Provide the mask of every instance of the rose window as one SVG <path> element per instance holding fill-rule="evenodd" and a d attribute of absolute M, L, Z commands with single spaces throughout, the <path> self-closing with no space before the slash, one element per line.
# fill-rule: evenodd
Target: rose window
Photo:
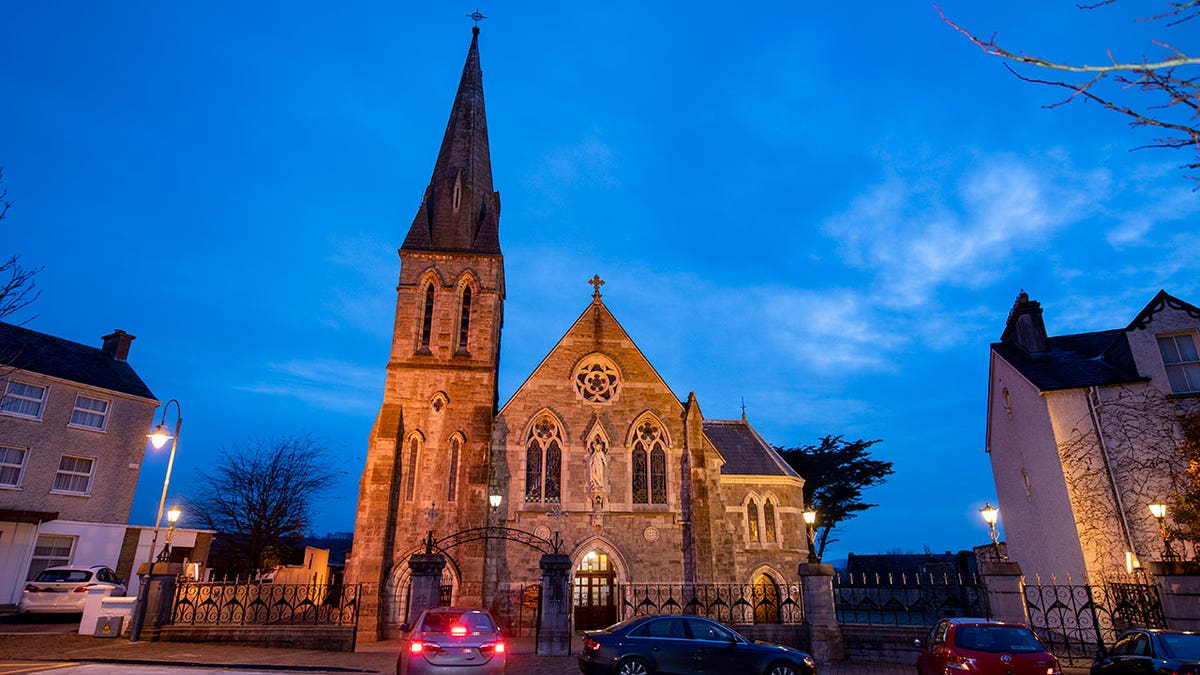
<path fill-rule="evenodd" d="M 575 379 L 575 385 L 578 392 L 586 402 L 601 403 L 610 401 L 616 393 L 619 383 L 619 376 L 615 368 L 607 364 L 599 362 L 589 362 L 580 367 Z"/>

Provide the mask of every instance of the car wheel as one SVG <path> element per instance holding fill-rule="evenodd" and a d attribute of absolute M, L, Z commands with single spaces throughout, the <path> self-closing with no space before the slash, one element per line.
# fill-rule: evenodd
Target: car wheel
<path fill-rule="evenodd" d="M 784 662 L 777 662 L 768 667 L 767 672 L 766 670 L 767 675 L 802 675 L 793 664 Z"/>
<path fill-rule="evenodd" d="M 630 657 L 619 662 L 615 671 L 617 675 L 649 675 L 650 671 L 646 662 L 640 658 L 634 657 Z"/>

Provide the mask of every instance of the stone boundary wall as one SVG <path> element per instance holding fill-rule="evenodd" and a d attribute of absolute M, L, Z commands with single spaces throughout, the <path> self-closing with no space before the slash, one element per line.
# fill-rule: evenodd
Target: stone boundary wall
<path fill-rule="evenodd" d="M 806 652 L 811 652 L 811 642 L 809 626 L 805 624 L 729 624 L 733 629 L 748 639 L 769 642 L 799 649 Z"/>
<path fill-rule="evenodd" d="M 912 644 L 915 639 L 926 640 L 929 633 L 929 627 L 915 626 L 885 626 L 850 624 L 841 624 L 841 628 L 847 660 L 861 662 L 879 662 L 915 665 L 918 649 Z"/>
<path fill-rule="evenodd" d="M 166 625 L 157 629 L 158 636 L 150 636 L 151 629 L 147 628 L 145 639 L 175 642 L 214 642 L 268 647 L 353 652 L 355 648 L 355 626 L 214 626 L 192 625 Z"/>

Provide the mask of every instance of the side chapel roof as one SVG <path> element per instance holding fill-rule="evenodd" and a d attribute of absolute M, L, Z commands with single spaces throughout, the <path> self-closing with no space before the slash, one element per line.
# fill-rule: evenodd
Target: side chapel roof
<path fill-rule="evenodd" d="M 752 475 L 801 477 L 745 420 L 703 420 L 702 425 L 704 433 L 714 447 L 726 461 L 721 468 L 721 475 Z"/>
<path fill-rule="evenodd" d="M 430 182 L 401 250 L 451 251 L 490 254 L 500 254 L 498 227 L 500 206 L 499 193 L 493 190 L 492 177 L 478 42 L 479 28 L 475 27 L 459 85 Z"/>
<path fill-rule="evenodd" d="M 1138 373 L 1127 338 L 1128 332 L 1145 328 L 1156 313 L 1168 308 L 1184 311 L 1195 318 L 1200 318 L 1200 309 L 1161 290 L 1127 327 L 1122 328 L 1052 337 L 1046 336 L 1042 327 L 1042 341 L 1034 340 L 1023 342 L 1012 329 L 1018 315 L 1036 313 L 1040 324 L 1040 305 L 1022 292 L 1018 298 L 1001 341 L 991 345 L 991 349 L 1042 391 L 1051 391 L 1145 381 L 1149 378 Z M 1038 349 L 1030 349 L 1029 344 L 1039 344 Z"/>

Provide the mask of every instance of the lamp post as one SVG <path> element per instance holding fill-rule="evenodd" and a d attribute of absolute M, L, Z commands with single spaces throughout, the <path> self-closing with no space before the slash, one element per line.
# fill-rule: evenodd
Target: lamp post
<path fill-rule="evenodd" d="M 803 512 L 803 518 L 806 525 L 806 533 L 808 544 L 808 562 L 815 563 L 821 561 L 816 552 L 815 541 L 815 525 L 817 514 L 814 510 L 810 509 Z"/>
<path fill-rule="evenodd" d="M 991 538 L 993 545 L 995 558 L 998 562 L 1003 560 L 1005 556 L 1002 556 L 996 531 L 996 523 L 998 522 L 999 510 L 995 507 L 991 506 L 990 503 L 985 502 L 985 506 L 979 510 L 980 514 L 984 521 L 988 524 Z"/>
<path fill-rule="evenodd" d="M 172 443 L 155 523 L 146 572 L 140 579 L 138 594 L 138 600 L 130 631 L 130 642 L 136 642 L 139 638 L 147 610 L 148 588 L 152 570 L 155 562 L 155 552 L 161 522 L 182 424 L 182 418 L 180 404 L 176 399 L 171 399 L 163 406 L 159 424 L 147 437 L 155 449 L 162 449 L 169 439 Z M 165 416 L 171 404 L 176 406 L 176 419 L 174 435 L 170 434 L 165 424 Z"/>
<path fill-rule="evenodd" d="M 1152 515 L 1158 522 L 1164 547 L 1162 560 L 1167 561 L 1173 561 L 1178 559 L 1171 545 L 1165 522 L 1167 511 L 1167 504 L 1157 501 L 1148 505 L 1150 511 Z"/>
<path fill-rule="evenodd" d="M 158 556 L 157 562 L 169 562 L 171 551 L 171 540 L 175 526 L 182 514 L 181 509 L 176 505 L 171 508 L 167 513 L 167 517 L 169 524 L 164 547 Z"/>

